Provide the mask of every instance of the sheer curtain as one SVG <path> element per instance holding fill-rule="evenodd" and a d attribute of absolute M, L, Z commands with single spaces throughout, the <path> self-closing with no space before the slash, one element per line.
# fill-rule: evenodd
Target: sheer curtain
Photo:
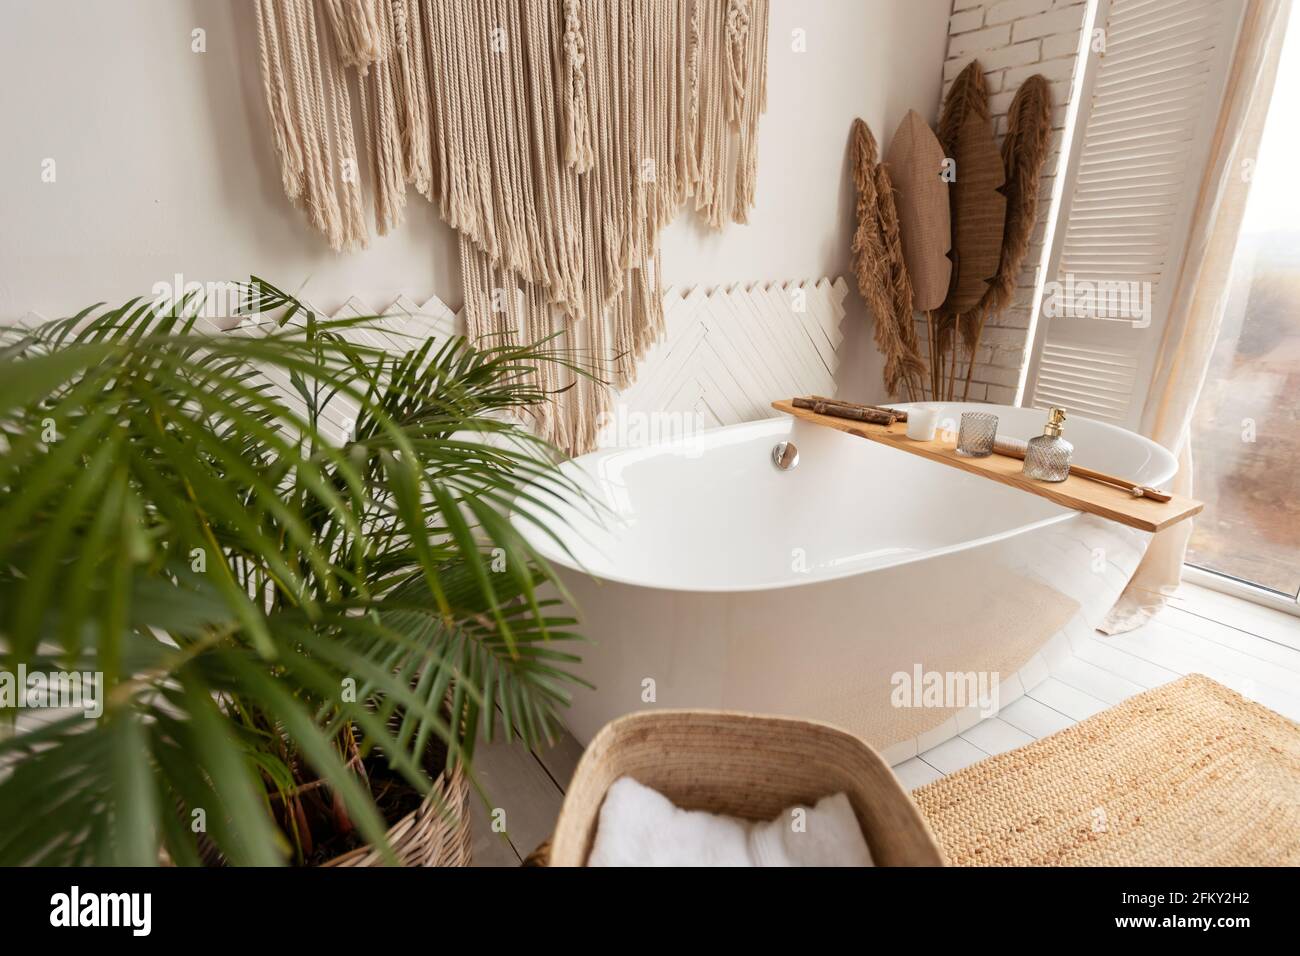
<path fill-rule="evenodd" d="M 1224 313 L 1230 270 L 1250 186 L 1248 170 L 1258 148 L 1274 85 L 1292 0 L 1248 0 L 1207 166 L 1200 188 L 1180 272 L 1175 281 L 1173 302 L 1159 351 L 1153 384 L 1142 413 L 1141 432 L 1175 453 L 1180 465 L 1171 490 L 1184 495 L 1194 495 L 1194 470 L 1191 456 L 1190 425 Z M 1099 629 L 1108 634 L 1120 633 L 1139 627 L 1164 605 L 1166 598 L 1178 587 L 1192 526 L 1187 520 L 1155 535 L 1147 552 L 1114 608 Z"/>

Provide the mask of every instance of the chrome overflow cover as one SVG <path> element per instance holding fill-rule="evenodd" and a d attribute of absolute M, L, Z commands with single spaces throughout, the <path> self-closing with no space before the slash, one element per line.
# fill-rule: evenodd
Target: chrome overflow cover
<path fill-rule="evenodd" d="M 799 453 L 797 447 L 792 443 L 783 441 L 774 446 L 771 453 L 773 464 L 780 470 L 789 470 L 797 466 L 799 459 Z"/>

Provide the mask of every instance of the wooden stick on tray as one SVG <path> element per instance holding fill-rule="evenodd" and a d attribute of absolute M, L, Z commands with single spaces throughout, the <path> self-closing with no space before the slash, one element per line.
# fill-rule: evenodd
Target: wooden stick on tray
<path fill-rule="evenodd" d="M 894 415 L 897 421 L 906 422 L 909 414 L 904 410 L 881 406 L 859 404 L 817 395 L 807 396 L 812 400 L 850 408 L 863 409 L 870 409 Z"/>
<path fill-rule="evenodd" d="M 875 424 L 890 426 L 897 420 L 897 414 L 866 406 L 858 406 L 813 398 L 797 398 L 791 399 L 794 407 L 808 410 L 821 414 Z"/>

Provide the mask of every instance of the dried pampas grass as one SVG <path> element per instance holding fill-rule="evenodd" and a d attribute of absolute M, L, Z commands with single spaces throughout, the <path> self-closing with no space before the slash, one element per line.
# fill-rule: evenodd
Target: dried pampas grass
<path fill-rule="evenodd" d="M 879 153 L 874 136 L 862 119 L 856 119 L 851 128 L 850 159 L 856 195 L 857 224 L 851 242 L 851 258 L 860 293 L 875 317 L 874 340 L 885 359 L 884 382 L 891 395 L 906 394 L 910 401 L 921 397 L 920 382 L 925 367 L 918 351 L 912 312 L 913 295 L 905 264 L 893 189 L 887 170 L 879 161 Z"/>
<path fill-rule="evenodd" d="M 919 353 L 913 314 L 913 289 L 905 262 L 894 191 L 887 168 L 883 163 L 875 167 L 875 180 L 878 214 L 882 243 L 885 252 L 892 309 L 887 323 L 877 322 L 876 343 L 886 356 L 885 383 L 892 394 L 899 394 L 899 384 L 905 385 L 908 400 L 916 400 L 923 397 L 922 383 L 925 367 Z"/>
<path fill-rule="evenodd" d="M 850 138 L 850 165 L 856 196 L 856 227 L 851 240 L 851 260 L 860 293 L 877 317 L 883 314 L 889 300 L 884 291 L 888 285 L 884 247 L 877 221 L 877 202 L 875 181 L 873 172 L 878 162 L 878 151 L 875 138 L 865 123 L 860 118 L 853 121 Z"/>

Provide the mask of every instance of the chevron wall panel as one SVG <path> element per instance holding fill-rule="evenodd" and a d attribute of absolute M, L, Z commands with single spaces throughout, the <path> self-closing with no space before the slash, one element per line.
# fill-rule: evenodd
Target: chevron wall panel
<path fill-rule="evenodd" d="M 602 447 L 623 444 L 627 436 L 626 423 L 635 416 L 685 415 L 695 429 L 771 417 L 770 401 L 798 394 L 832 394 L 841 340 L 840 324 L 845 313 L 843 302 L 849 288 L 842 277 L 814 282 L 721 287 L 708 294 L 701 289 L 670 289 L 665 296 L 665 335 L 645 356 L 637 371 L 637 381 L 615 399 L 615 418 L 599 437 Z"/>

